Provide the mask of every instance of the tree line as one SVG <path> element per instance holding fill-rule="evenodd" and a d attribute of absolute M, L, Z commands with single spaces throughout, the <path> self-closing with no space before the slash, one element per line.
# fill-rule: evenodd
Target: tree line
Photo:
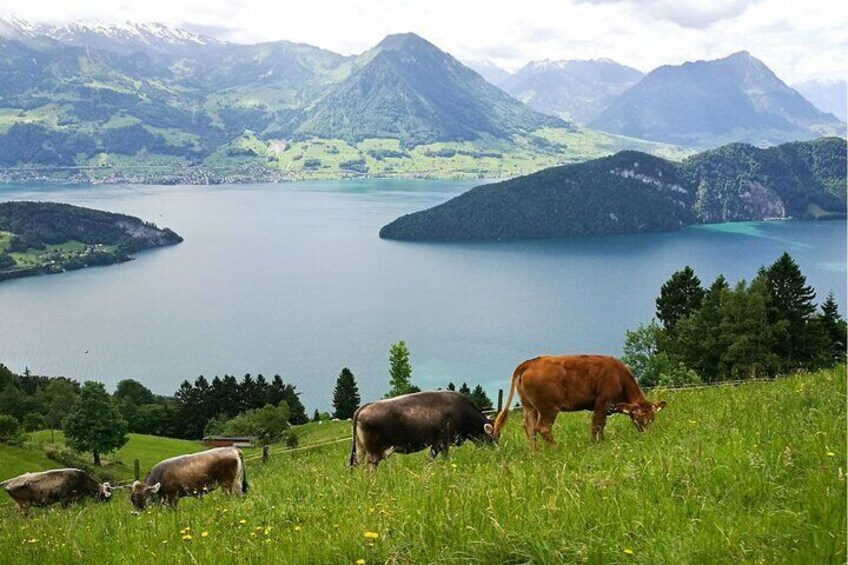
<path fill-rule="evenodd" d="M 732 286 L 720 275 L 708 288 L 704 287 L 692 268 L 688 266 L 676 272 L 662 286 L 656 301 L 656 319 L 626 334 L 623 359 L 643 386 L 672 385 L 773 376 L 780 373 L 829 367 L 846 360 L 846 323 L 840 315 L 834 295 L 830 293 L 819 307 L 816 303 L 816 293 L 807 283 L 805 275 L 791 256 L 786 252 L 770 266 L 761 268 L 750 283 L 742 279 Z"/>

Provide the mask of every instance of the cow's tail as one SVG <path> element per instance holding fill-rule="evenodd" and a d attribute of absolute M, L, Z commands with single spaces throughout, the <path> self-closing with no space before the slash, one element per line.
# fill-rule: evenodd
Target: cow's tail
<path fill-rule="evenodd" d="M 512 377 L 510 389 L 505 403 L 501 411 L 496 418 L 494 425 L 493 437 L 497 438 L 505 424 L 508 417 L 515 390 L 520 379 L 526 367 L 526 362 L 518 366 L 514 372 Z"/>
<path fill-rule="evenodd" d="M 239 467 L 241 471 L 241 491 L 243 494 L 248 492 L 249 488 L 249 485 L 247 477 L 246 468 L 244 461 L 243 453 L 238 449 L 239 461 Z"/>
<path fill-rule="evenodd" d="M 353 415 L 352 420 L 352 444 L 350 457 L 349 462 L 349 466 L 352 467 L 356 466 L 358 462 L 357 460 L 356 451 L 357 443 L 356 445 L 357 429 L 357 417 L 360 410 L 356 410 Z"/>

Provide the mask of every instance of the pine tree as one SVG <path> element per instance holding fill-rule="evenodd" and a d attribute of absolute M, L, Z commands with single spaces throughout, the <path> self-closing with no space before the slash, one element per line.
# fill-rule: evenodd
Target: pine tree
<path fill-rule="evenodd" d="M 312 418 L 312 422 L 318 422 L 321 420 L 321 416 L 318 410 L 316 408 L 315 410 Z"/>
<path fill-rule="evenodd" d="M 721 332 L 723 341 L 722 348 L 722 365 L 720 372 L 732 379 L 774 375 L 778 371 L 780 358 L 773 352 L 775 342 L 773 329 L 768 320 L 767 291 L 764 279 L 758 276 L 748 288 L 744 280 L 739 282 L 733 290 L 728 291 L 722 305 L 722 313 Z"/>
<path fill-rule="evenodd" d="M 470 399 L 475 406 L 482 411 L 492 409 L 492 402 L 483 389 L 481 385 L 477 384 L 470 395 Z"/>
<path fill-rule="evenodd" d="M 405 342 L 402 340 L 397 343 L 392 345 L 390 349 L 390 390 L 384 398 L 389 398 L 409 393 L 418 390 L 411 383 L 411 377 L 412 369 L 409 360 L 410 353 Z"/>
<path fill-rule="evenodd" d="M 117 450 L 127 442 L 127 423 L 120 415 L 110 396 L 102 383 L 88 381 L 82 386 L 80 394 L 71 411 L 64 421 L 64 428 L 67 445 L 76 451 L 93 453 L 94 465 L 101 465 L 100 454 Z"/>
<path fill-rule="evenodd" d="M 821 307 L 821 314 L 814 319 L 820 342 L 819 355 L 821 360 L 820 365 L 826 367 L 846 360 L 846 334 L 848 327 L 845 320 L 840 316 L 834 294 L 830 292 Z"/>
<path fill-rule="evenodd" d="M 471 390 L 468 385 L 464 382 L 463 382 L 458 391 L 461 394 L 466 397 L 470 399 L 471 397 Z"/>
<path fill-rule="evenodd" d="M 720 368 L 724 342 L 721 330 L 722 312 L 722 304 L 729 287 L 724 277 L 720 275 L 713 283 L 705 295 L 700 307 L 686 319 L 679 321 L 675 329 L 676 339 L 672 347 L 675 354 L 685 365 L 689 367 L 705 382 L 721 380 Z"/>
<path fill-rule="evenodd" d="M 453 382 L 449 382 L 446 388 L 449 391 L 456 391 L 456 388 Z"/>
<path fill-rule="evenodd" d="M 359 391 L 353 373 L 346 367 L 342 369 L 337 380 L 333 396 L 334 418 L 345 420 L 351 418 L 361 402 Z"/>
<path fill-rule="evenodd" d="M 671 332 L 679 320 L 683 319 L 699 308 L 704 296 L 704 292 L 699 279 L 690 267 L 686 266 L 683 270 L 675 272 L 667 282 L 662 285 L 660 295 L 656 301 L 656 316 L 662 323 L 665 330 Z"/>
<path fill-rule="evenodd" d="M 808 366 L 817 353 L 815 336 L 810 326 L 811 319 L 816 310 L 814 289 L 806 284 L 806 279 L 799 267 L 788 253 L 784 253 L 779 259 L 766 269 L 761 269 L 759 276 L 764 279 L 767 292 L 768 316 L 769 322 L 773 327 L 775 338 L 775 351 L 781 359 L 784 370 Z"/>

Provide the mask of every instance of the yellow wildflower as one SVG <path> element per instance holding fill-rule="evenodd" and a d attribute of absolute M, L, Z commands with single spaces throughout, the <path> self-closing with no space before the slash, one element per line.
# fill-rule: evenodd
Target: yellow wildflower
<path fill-rule="evenodd" d="M 835 453 L 831 451 L 828 451 L 827 454 L 828 457 L 834 457 L 835 455 Z"/>
<path fill-rule="evenodd" d="M 208 537 L 209 533 L 207 531 L 203 531 L 201 534 L 201 537 L 204 538 Z"/>
<path fill-rule="evenodd" d="M 361 558 L 355 562 L 356 564 L 357 565 L 366 565 L 366 560 Z"/>
<path fill-rule="evenodd" d="M 298 532 L 302 529 L 300 525 L 295 525 L 294 530 L 294 531 Z"/>
<path fill-rule="evenodd" d="M 364 533 L 364 537 L 368 539 L 377 539 L 379 536 L 379 534 L 375 532 L 367 531 L 365 532 Z"/>
<path fill-rule="evenodd" d="M 622 551 L 627 555 L 633 555 L 634 553 L 634 551 L 633 550 L 629 548 L 626 548 Z"/>
<path fill-rule="evenodd" d="M 182 539 L 188 541 L 192 539 L 192 535 L 190 534 L 186 534 L 182 536 Z"/>
<path fill-rule="evenodd" d="M 239 524 L 242 524 L 243 525 L 247 523 L 247 520 L 245 519 L 241 519 L 240 521 L 239 519 Z"/>

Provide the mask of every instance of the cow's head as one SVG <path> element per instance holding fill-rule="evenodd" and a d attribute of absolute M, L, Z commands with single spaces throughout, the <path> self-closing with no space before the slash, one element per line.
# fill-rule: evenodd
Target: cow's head
<path fill-rule="evenodd" d="M 615 407 L 615 411 L 629 415 L 635 427 L 639 431 L 643 431 L 653 423 L 656 413 L 663 409 L 666 405 L 665 401 L 653 403 L 644 399 L 643 401 L 634 403 L 623 403 L 619 404 Z"/>
<path fill-rule="evenodd" d="M 104 482 L 106 483 L 101 484 L 98 493 L 98 498 L 103 501 L 109 500 L 112 495 L 114 487 L 108 482 Z"/>
<path fill-rule="evenodd" d="M 483 427 L 483 433 L 482 440 L 484 444 L 489 445 L 494 445 L 497 440 L 495 433 L 494 425 L 493 420 L 487 419 Z"/>
<path fill-rule="evenodd" d="M 148 486 L 137 480 L 133 484 L 130 498 L 133 505 L 138 511 L 142 511 L 151 500 L 159 491 L 161 487 L 161 482 L 151 486 Z"/>

